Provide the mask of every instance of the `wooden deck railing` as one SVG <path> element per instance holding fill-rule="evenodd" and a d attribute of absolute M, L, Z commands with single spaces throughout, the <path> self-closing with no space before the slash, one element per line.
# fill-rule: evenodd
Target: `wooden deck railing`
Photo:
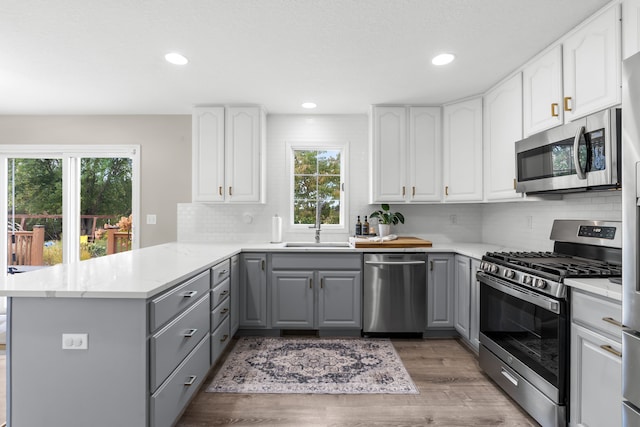
<path fill-rule="evenodd" d="M 44 226 L 35 225 L 32 231 L 8 231 L 8 242 L 7 253 L 8 257 L 7 261 L 9 266 L 26 265 L 43 265 L 43 254 L 45 229 Z"/>
<path fill-rule="evenodd" d="M 131 233 L 126 231 L 123 232 L 116 229 L 107 229 L 107 255 L 113 254 L 121 252 L 125 252 L 131 250 Z"/>

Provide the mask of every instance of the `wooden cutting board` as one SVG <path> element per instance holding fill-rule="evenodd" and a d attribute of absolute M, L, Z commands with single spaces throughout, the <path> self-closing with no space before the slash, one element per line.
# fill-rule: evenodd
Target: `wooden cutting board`
<path fill-rule="evenodd" d="M 376 242 L 372 241 L 362 240 L 355 240 L 355 248 L 378 248 L 382 249 L 393 248 L 411 248 L 428 247 L 432 247 L 432 242 L 430 241 L 414 237 L 405 237 L 400 236 L 396 240 Z"/>

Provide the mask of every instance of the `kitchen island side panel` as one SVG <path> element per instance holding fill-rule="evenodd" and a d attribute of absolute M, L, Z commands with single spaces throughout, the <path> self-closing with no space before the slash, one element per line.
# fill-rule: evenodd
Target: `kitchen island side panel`
<path fill-rule="evenodd" d="M 9 298 L 8 339 L 8 425 L 15 426 L 116 426 L 146 426 L 148 418 L 147 322 L 146 301 L 142 299 L 25 298 Z M 62 350 L 62 333 L 88 334 L 88 350 Z"/>

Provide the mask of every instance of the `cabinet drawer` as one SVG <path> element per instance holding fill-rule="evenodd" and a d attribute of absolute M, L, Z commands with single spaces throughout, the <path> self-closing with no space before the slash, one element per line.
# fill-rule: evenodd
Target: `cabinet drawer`
<path fill-rule="evenodd" d="M 227 317 L 215 331 L 211 335 L 211 365 L 215 364 L 218 359 L 228 344 L 231 340 L 229 328 L 229 318 Z"/>
<path fill-rule="evenodd" d="M 150 304 L 150 332 L 153 332 L 179 313 L 191 305 L 202 296 L 207 293 L 210 288 L 210 273 L 208 269 L 184 283 L 152 300 Z"/>
<path fill-rule="evenodd" d="M 230 303 L 230 299 L 226 297 L 225 301 L 218 305 L 211 313 L 211 331 L 213 331 L 221 324 L 223 320 L 229 316 Z"/>
<path fill-rule="evenodd" d="M 230 280 L 231 279 L 227 278 L 213 289 L 212 294 L 211 307 L 214 308 L 216 307 L 229 296 L 230 290 Z"/>
<path fill-rule="evenodd" d="M 205 335 L 209 334 L 209 327 L 210 313 L 208 296 L 202 298 L 176 319 L 164 328 L 152 336 L 150 345 L 151 359 L 150 390 L 155 390 Z"/>
<path fill-rule="evenodd" d="M 226 260 L 212 267 L 212 287 L 214 287 L 220 283 L 225 279 L 229 277 L 230 273 L 230 265 L 229 260 Z"/>
<path fill-rule="evenodd" d="M 155 427 L 172 426 L 206 377 L 210 366 L 209 362 L 210 338 L 207 334 L 188 357 L 184 360 L 167 380 L 151 397 L 150 401 L 151 425 Z"/>
<path fill-rule="evenodd" d="M 622 327 L 614 323 L 622 321 L 622 310 L 621 303 L 593 295 L 572 290 L 572 298 L 571 302 L 572 316 L 572 321 L 615 337 L 620 341 L 622 336 Z"/>
<path fill-rule="evenodd" d="M 362 256 L 359 254 L 316 254 L 294 253 L 288 253 L 284 254 L 276 254 L 272 255 L 272 270 L 283 269 L 287 269 L 291 270 L 298 269 L 314 270 L 325 269 L 335 270 L 350 269 L 355 269 L 360 270 L 362 267 Z"/>

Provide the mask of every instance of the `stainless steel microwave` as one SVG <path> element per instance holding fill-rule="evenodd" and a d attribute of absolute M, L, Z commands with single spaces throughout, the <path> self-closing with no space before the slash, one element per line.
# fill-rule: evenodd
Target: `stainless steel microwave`
<path fill-rule="evenodd" d="M 621 108 L 611 108 L 531 136 L 515 143 L 516 167 L 516 191 L 522 193 L 538 193 L 551 192 L 560 193 L 617 188 L 621 186 Z"/>

